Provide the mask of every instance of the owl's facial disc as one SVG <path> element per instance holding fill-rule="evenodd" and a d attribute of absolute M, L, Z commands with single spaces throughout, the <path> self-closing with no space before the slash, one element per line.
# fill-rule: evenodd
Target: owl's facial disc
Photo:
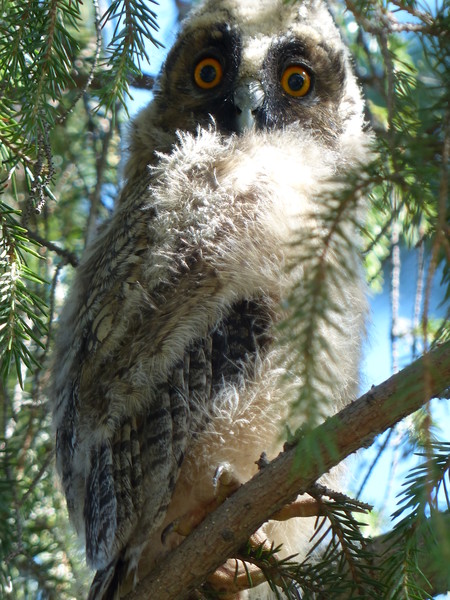
<path fill-rule="evenodd" d="M 264 102 L 265 97 L 264 90 L 261 83 L 257 80 L 248 78 L 242 81 L 237 87 L 234 93 L 233 98 L 234 105 L 236 109 L 235 124 L 236 132 L 239 133 L 255 128 L 256 124 L 255 114 L 257 110 L 261 108 Z"/>
<path fill-rule="evenodd" d="M 320 31 L 305 24 L 282 35 L 255 35 L 255 29 L 231 22 L 219 22 L 214 25 L 205 16 L 205 23 L 188 30 L 178 41 L 169 53 L 161 81 L 161 102 L 159 108 L 165 116 L 165 127 L 170 128 L 176 123 L 178 129 L 194 131 L 199 127 L 208 127 L 213 121 L 218 130 L 226 135 L 233 134 L 243 135 L 250 130 L 265 131 L 281 130 L 289 126 L 303 127 L 323 139 L 326 135 L 331 142 L 336 139 L 340 126 L 338 109 L 346 77 L 345 54 L 323 39 Z M 167 98 L 177 98 L 177 105 L 167 102 Z"/>

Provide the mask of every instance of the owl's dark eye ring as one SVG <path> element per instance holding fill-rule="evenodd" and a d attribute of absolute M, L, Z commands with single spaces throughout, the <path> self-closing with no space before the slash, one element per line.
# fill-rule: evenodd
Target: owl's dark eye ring
<path fill-rule="evenodd" d="M 294 97 L 303 97 L 310 91 L 312 82 L 311 76 L 303 66 L 299 65 L 291 65 L 284 70 L 281 79 L 281 86 L 286 93 Z"/>
<path fill-rule="evenodd" d="M 217 86 L 222 81 L 223 73 L 222 66 L 218 60 L 212 57 L 207 57 L 200 60 L 197 64 L 194 71 L 194 79 L 197 86 L 203 89 L 211 89 Z"/>

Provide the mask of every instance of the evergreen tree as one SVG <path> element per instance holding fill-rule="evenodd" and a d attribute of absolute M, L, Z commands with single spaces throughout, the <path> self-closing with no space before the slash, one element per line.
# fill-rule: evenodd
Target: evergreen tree
<path fill-rule="evenodd" d="M 365 172 L 351 177 L 338 203 L 351 211 L 354 190 L 371 196 L 371 206 L 364 232 L 367 277 L 376 292 L 391 274 L 393 372 L 406 365 L 393 379 L 361 398 L 357 417 L 348 409 L 339 420 L 292 434 L 283 463 L 270 466 L 274 473 L 295 472 L 290 482 L 299 492 L 307 489 L 322 507 L 315 538 L 323 553 L 320 560 L 278 562 L 275 550 L 252 542 L 252 519 L 262 521 L 276 510 L 278 499 L 243 524 L 232 549 L 213 539 L 212 567 L 231 555 L 247 562 L 243 586 L 262 575 L 296 599 L 296 581 L 307 598 L 426 598 L 449 590 L 450 539 L 449 498 L 450 443 L 437 430 L 429 398 L 445 395 L 450 383 L 450 355 L 448 317 L 450 262 L 448 211 L 448 168 L 450 141 L 448 50 L 449 13 L 446 3 L 430 7 L 411 0 L 397 0 L 389 4 L 374 0 L 340 0 L 331 6 L 355 57 L 355 66 L 366 93 L 369 121 L 376 134 L 374 159 Z M 117 193 L 120 145 L 129 85 L 151 87 L 152 77 L 141 74 L 141 66 L 148 58 L 147 38 L 158 45 L 156 6 L 145 0 L 112 0 L 104 13 L 96 1 L 66 0 L 2 0 L 0 18 L 0 352 L 0 594 L 6 598 L 84 598 L 90 578 L 67 520 L 65 503 L 56 483 L 53 466 L 53 440 L 46 390 L 53 335 L 63 298 L 84 247 L 110 213 Z M 404 450 L 421 454 L 421 463 L 406 478 L 398 509 L 388 534 L 367 536 L 359 522 L 368 506 L 315 484 L 322 471 L 376 438 L 381 455 L 398 421 L 417 410 L 401 433 Z M 314 348 L 324 347 L 320 338 L 311 341 L 311 325 L 330 318 L 319 252 L 309 252 L 299 249 L 310 268 L 301 294 L 293 295 L 294 317 L 288 328 L 297 334 L 298 362 L 307 373 L 314 370 Z M 400 247 L 418 253 L 416 308 L 411 330 L 400 332 L 398 307 Z M 348 241 L 336 203 L 330 198 L 328 229 L 316 244 L 331 244 L 336 251 Z M 181 551 L 176 578 L 169 564 L 163 589 L 178 599 L 202 582 L 187 579 Z M 433 284 L 438 280 L 442 303 L 440 319 L 431 316 Z M 294 410 L 319 393 L 306 379 Z M 313 466 L 303 473 L 296 459 L 300 452 L 308 452 Z M 399 365 L 406 343 L 411 361 L 426 352 L 418 363 Z M 113 24 L 113 38 L 105 44 L 101 31 L 106 22 Z M 201 525 L 188 543 L 202 545 Z M 382 411 L 371 418 L 368 406 L 376 400 Z M 236 511 L 252 487 L 236 494 Z M 205 586 L 195 597 L 214 597 L 214 590 Z M 147 588 L 159 599 L 150 577 Z M 141 587 L 134 597 L 146 597 Z M 270 470 L 265 478 L 277 480 Z"/>

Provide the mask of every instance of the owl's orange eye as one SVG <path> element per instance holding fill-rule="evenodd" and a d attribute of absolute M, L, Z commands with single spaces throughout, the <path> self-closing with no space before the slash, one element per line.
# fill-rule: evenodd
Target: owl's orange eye
<path fill-rule="evenodd" d="M 223 74 L 223 70 L 220 63 L 217 59 L 210 57 L 200 60 L 196 66 L 194 72 L 194 79 L 196 84 L 203 89 L 210 89 L 216 87 L 221 82 Z"/>
<path fill-rule="evenodd" d="M 292 65 L 287 67 L 283 73 L 281 79 L 281 85 L 284 91 L 290 95 L 296 97 L 301 97 L 307 94 L 311 87 L 311 76 L 301 65 Z"/>

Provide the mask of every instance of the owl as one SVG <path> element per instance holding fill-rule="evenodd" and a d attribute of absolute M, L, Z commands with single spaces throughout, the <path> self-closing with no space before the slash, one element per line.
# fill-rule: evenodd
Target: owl
<path fill-rule="evenodd" d="M 259 455 L 276 456 L 282 448 L 284 427 L 296 428 L 303 419 L 289 409 L 300 381 L 287 377 L 290 351 L 277 325 L 288 312 L 286 300 L 304 276 L 304 266 L 297 260 L 294 240 L 311 239 L 311 232 L 320 229 L 325 195 L 339 189 L 338 177 L 367 159 L 369 136 L 364 127 L 363 105 L 347 52 L 325 4 L 320 0 L 206 0 L 188 15 L 160 73 L 152 102 L 139 114 L 130 127 L 124 185 L 111 218 L 85 252 L 60 320 L 54 359 L 52 396 L 56 443 L 56 461 L 70 516 L 85 545 L 87 563 L 97 571 L 89 599 L 118 598 L 184 538 L 170 525 L 215 503 L 222 478 L 243 484 L 255 474 Z M 334 381 L 320 383 L 334 411 L 355 397 L 358 375 L 358 360 L 365 309 L 365 296 L 357 252 L 351 248 L 342 259 L 356 277 L 329 290 L 333 304 L 339 307 L 339 327 L 323 325 L 330 351 L 317 356 L 318 370 L 335 373 Z M 285 554 L 301 553 L 312 530 L 305 518 L 282 523 L 268 522 L 259 534 L 282 547 Z M 264 584 L 245 593 L 249 599 L 276 597 Z"/>

